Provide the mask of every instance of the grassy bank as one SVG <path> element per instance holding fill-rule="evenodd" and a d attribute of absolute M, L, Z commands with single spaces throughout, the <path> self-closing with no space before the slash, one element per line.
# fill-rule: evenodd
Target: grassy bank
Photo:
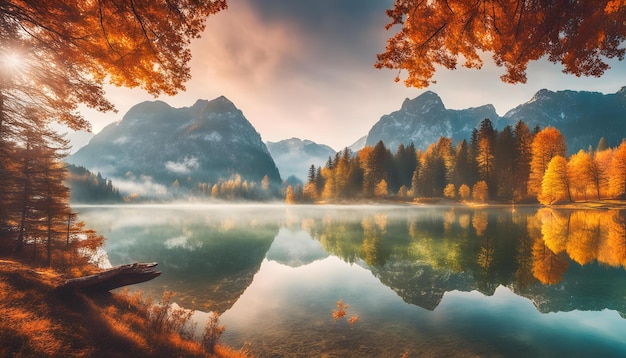
<path fill-rule="evenodd" d="M 88 296 L 80 293 L 61 294 L 55 288 L 64 278 L 54 270 L 33 268 L 15 261 L 0 259 L 0 343 L 0 356 L 35 357 L 247 357 L 245 352 L 233 350 L 218 344 L 212 353 L 207 352 L 203 344 L 177 332 L 176 322 L 155 324 L 153 307 L 137 294 L 119 293 L 108 293 Z"/>

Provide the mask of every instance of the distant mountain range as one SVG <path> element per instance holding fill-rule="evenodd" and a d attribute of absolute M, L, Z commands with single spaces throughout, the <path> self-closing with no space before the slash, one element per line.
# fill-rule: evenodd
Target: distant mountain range
<path fill-rule="evenodd" d="M 67 162 L 82 166 L 111 178 L 122 192 L 129 186 L 119 182 L 126 180 L 153 184 L 147 190 L 155 192 L 165 191 L 176 180 L 182 185 L 192 186 L 199 182 L 215 182 L 238 174 L 245 180 L 260 182 L 265 175 L 275 184 L 291 176 L 305 181 L 310 165 L 321 166 L 336 152 L 331 147 L 308 140 L 292 138 L 276 142 L 263 143 L 260 135 L 234 104 L 222 96 L 211 101 L 199 100 L 191 107 L 173 108 L 161 101 L 141 103 L 131 108 L 121 121 L 107 126 L 86 145 L 68 158 Z M 566 138 L 570 153 L 596 146 L 601 137 L 605 137 L 610 146 L 617 146 L 626 135 L 626 86 L 613 94 L 590 92 L 539 90 L 529 101 L 510 110 L 502 117 L 497 114 L 493 105 L 487 104 L 482 106 L 457 110 L 447 109 L 436 92 L 428 91 L 413 99 L 405 99 L 399 110 L 383 115 L 367 134 L 347 147 L 355 152 L 367 145 L 373 146 L 381 140 L 394 152 L 399 144 L 414 143 L 417 148 L 424 149 L 442 136 L 451 137 L 454 143 L 471 137 L 472 131 L 487 117 L 498 130 L 522 120 L 531 128 L 553 126 L 560 130 Z"/>
<path fill-rule="evenodd" d="M 223 96 L 210 101 L 198 100 L 192 107 L 174 108 L 162 101 L 144 102 L 133 106 L 121 120 L 106 127 L 85 146 L 65 160 L 70 163 L 83 166 L 110 178 L 121 191 L 132 191 L 142 187 L 146 196 L 164 196 L 176 185 L 177 190 L 192 188 L 203 182 L 214 183 L 221 179 L 228 179 L 240 174 L 242 180 L 253 181 L 260 185 L 266 174 L 271 184 L 280 185 L 281 181 L 279 172 L 260 135 L 235 105 Z"/>
<path fill-rule="evenodd" d="M 310 166 L 314 165 L 317 167 L 322 166 L 327 162 L 329 157 L 333 157 L 337 151 L 326 145 L 318 144 L 309 140 L 302 140 L 298 138 L 293 138 L 276 142 L 267 142 L 266 145 L 280 172 L 282 177 L 285 179 L 291 176 L 295 176 L 301 180 L 306 180 Z"/>
<path fill-rule="evenodd" d="M 559 91 L 555 92 L 544 89 L 537 92 L 529 101 L 510 110 L 502 117 L 498 116 L 493 106 L 489 104 L 478 107 L 459 110 L 446 109 L 441 99 L 436 93 L 428 91 L 413 99 L 406 99 L 399 110 L 383 116 L 371 129 L 367 135 L 365 145 L 374 145 L 381 139 L 389 149 L 395 150 L 400 143 L 407 144 L 413 142 L 417 148 L 425 149 L 428 145 L 437 141 L 441 136 L 451 137 L 454 143 L 464 139 L 470 139 L 472 130 L 478 126 L 483 119 L 489 118 L 497 129 L 501 129 L 508 125 L 514 126 L 521 119 L 531 128 L 538 125 L 542 128 L 552 126 L 560 130 L 566 139 L 570 153 L 596 146 L 601 136 L 606 138 L 610 146 L 617 146 L 626 135 L 626 86 L 614 94 L 604 94 L 596 92 Z"/>

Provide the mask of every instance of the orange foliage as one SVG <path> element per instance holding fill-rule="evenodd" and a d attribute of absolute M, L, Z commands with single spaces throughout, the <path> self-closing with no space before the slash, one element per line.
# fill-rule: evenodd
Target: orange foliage
<path fill-rule="evenodd" d="M 532 195 L 536 195 L 541 193 L 541 188 L 544 175 L 550 161 L 554 156 L 559 155 L 565 158 L 567 150 L 565 140 L 560 131 L 553 127 L 546 127 L 535 136 L 532 143 L 532 151 L 530 167 L 530 174 L 528 180 L 528 193 Z"/>
<path fill-rule="evenodd" d="M 567 175 L 570 186 L 573 192 L 580 197 L 582 196 L 586 201 L 587 197 L 587 193 L 593 192 L 594 184 L 594 164 L 590 154 L 582 150 L 579 151 L 579 152 L 571 156 L 567 164 Z"/>
<path fill-rule="evenodd" d="M 344 304 L 342 300 L 340 300 L 336 302 L 336 310 L 334 310 L 332 315 L 334 320 L 342 319 L 343 318 L 347 316 L 347 312 L 348 306 L 347 304 Z M 353 324 L 357 322 L 359 319 L 358 315 L 354 315 L 347 319 L 348 324 Z"/>
<path fill-rule="evenodd" d="M 596 188 L 596 193 L 599 200 L 603 196 L 608 195 L 609 189 L 609 172 L 610 164 L 612 159 L 613 151 L 612 149 L 608 149 L 594 153 L 592 171 L 592 175 L 594 184 Z"/>
<path fill-rule="evenodd" d="M 226 8 L 226 0 L 208 1 L 162 0 L 154 1 L 125 1 L 121 0 L 66 2 L 51 0 L 29 1 L 19 0 L 1 8 L 3 37 L 12 41 L 3 41 L 0 49 L 3 53 L 18 54 L 22 63 L 20 70 L 12 74 L 12 85 L 5 89 L 16 92 L 14 96 L 7 97 L 11 108 L 21 108 L 15 104 L 25 100 L 35 104 L 36 108 L 29 107 L 29 111 L 43 111 L 30 117 L 41 117 L 42 112 L 50 115 L 44 120 L 58 120 L 75 129 L 87 129 L 90 125 L 76 111 L 77 105 L 82 103 L 102 111 L 112 110 L 113 106 L 104 96 L 103 83 L 107 81 L 118 86 L 141 87 L 153 95 L 164 93 L 171 95 L 184 88 L 184 82 L 190 78 L 189 62 L 191 57 L 189 46 L 192 39 L 199 37 L 205 27 L 205 18 Z M 15 116 L 26 115 L 22 113 L 13 112 Z"/>
<path fill-rule="evenodd" d="M 123 357 L 181 356 L 190 357 L 245 357 L 249 355 L 244 351 L 236 351 L 218 344 L 213 352 L 207 352 L 200 342 L 194 340 L 181 329 L 186 327 L 190 316 L 187 310 L 171 308 L 168 298 L 154 307 L 151 300 L 144 300 L 140 293 L 129 294 L 125 292 L 93 298 L 79 293 L 58 294 L 54 289 L 63 279 L 52 272 L 35 271 L 18 263 L 0 260 L 0 343 L 0 356 L 48 357 L 91 356 L 101 355 Z M 155 317 L 164 318 L 160 325 L 155 325 Z M 160 312 L 168 314 L 159 316 Z"/>
<path fill-rule="evenodd" d="M 545 246 L 549 248 L 553 252 L 558 254 L 566 249 L 569 225 L 569 217 L 562 212 L 555 210 L 543 208 L 539 210 L 536 215 L 540 219 L 541 225 L 541 233 Z"/>
<path fill-rule="evenodd" d="M 571 199 L 569 187 L 567 162 L 565 158 L 559 155 L 555 155 L 550 161 L 542 179 L 541 191 L 537 198 L 543 205 L 548 205 L 567 199 Z"/>
<path fill-rule="evenodd" d="M 598 251 L 599 237 L 598 237 L 600 221 L 600 217 L 603 213 L 596 212 L 576 211 L 570 214 L 569 225 L 569 233 L 566 250 L 570 258 L 581 265 L 584 265 L 592 262 L 598 258 Z"/>
<path fill-rule="evenodd" d="M 420 88 L 429 86 L 438 66 L 450 69 L 456 69 L 459 59 L 465 60 L 463 67 L 479 69 L 484 65 L 479 52 L 491 52 L 495 65 L 506 67 L 506 73 L 501 77 L 502 81 L 510 83 L 525 83 L 527 63 L 544 57 L 554 63 L 562 63 L 565 72 L 580 76 L 601 76 L 609 67 L 605 59 L 616 58 L 623 59 L 626 50 L 620 46 L 626 39 L 626 31 L 622 22 L 626 15 L 626 6 L 623 0 L 583 1 L 525 1 L 515 0 L 493 1 L 435 0 L 431 1 L 411 0 L 396 0 L 393 9 L 386 11 L 391 20 L 386 29 L 401 24 L 401 31 L 389 39 L 385 53 L 379 54 L 375 67 L 405 70 L 409 73 L 404 84 Z"/>
<path fill-rule="evenodd" d="M 346 316 L 347 314 L 346 310 L 348 309 L 348 305 L 344 304 L 342 300 L 340 300 L 336 302 L 336 310 L 333 311 L 332 315 L 334 320 L 337 320 L 342 318 Z"/>
<path fill-rule="evenodd" d="M 477 236 L 482 236 L 484 233 L 488 225 L 488 216 L 487 212 L 483 211 L 475 211 L 473 216 L 472 217 L 472 225 L 475 230 Z"/>
<path fill-rule="evenodd" d="M 611 195 L 616 196 L 622 197 L 622 198 L 626 196 L 626 141 L 621 143 L 619 147 L 615 149 L 613 153 L 609 170 L 609 187 Z"/>
<path fill-rule="evenodd" d="M 484 202 L 487 200 L 488 194 L 488 188 L 486 182 L 483 180 L 476 182 L 472 188 L 472 198 L 476 201 L 480 202 Z"/>
<path fill-rule="evenodd" d="M 555 284 L 561 281 L 568 267 L 568 262 L 563 256 L 557 255 L 545 245 L 543 240 L 537 239 L 534 243 L 532 250 L 533 262 L 532 271 L 534 277 L 544 284 Z"/>

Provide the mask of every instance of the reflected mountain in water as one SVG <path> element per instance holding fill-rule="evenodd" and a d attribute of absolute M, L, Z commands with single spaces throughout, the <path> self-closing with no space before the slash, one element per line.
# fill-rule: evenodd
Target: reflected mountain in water
<path fill-rule="evenodd" d="M 176 303 L 186 308 L 222 313 L 233 305 L 252 281 L 279 230 L 278 223 L 260 221 L 240 210 L 236 212 L 229 211 L 177 210 L 160 207 L 147 208 L 143 207 L 131 208 L 121 209 L 111 209 L 111 220 L 107 228 L 106 220 L 107 210 L 100 208 L 95 209 L 83 208 L 80 215 L 90 222 L 100 222 L 103 227 L 97 229 L 108 238 L 106 249 L 110 262 L 114 265 L 138 261 L 158 262 L 162 277 L 137 286 L 158 296 L 165 290 L 176 292 Z M 90 219 L 89 215 L 99 215 L 99 220 Z"/>
<path fill-rule="evenodd" d="M 464 291 L 469 291 L 474 290 L 473 280 L 469 275 L 462 273 L 457 273 L 447 270 L 437 270 L 428 264 L 424 263 L 416 263 L 402 260 L 392 261 L 387 262 L 382 268 L 370 267 L 370 270 L 382 283 L 390 288 L 407 303 L 421 307 L 432 311 L 438 306 L 446 292 L 455 290 Z"/>
<path fill-rule="evenodd" d="M 113 265 L 137 261 L 157 261 L 163 274 L 157 279 L 138 286 L 157 295 L 166 290 L 178 292 L 176 300 L 183 307 L 207 311 L 225 312 L 232 306 L 253 281 L 265 258 L 292 268 L 301 268 L 332 255 L 365 268 L 406 302 L 430 310 L 436 310 L 445 292 L 458 291 L 477 291 L 492 297 L 497 287 L 504 286 L 519 295 L 530 299 L 540 312 L 611 309 L 626 314 L 626 233 L 623 213 L 616 211 L 584 210 L 566 211 L 549 209 L 519 208 L 476 209 L 460 207 L 390 207 L 222 206 L 192 207 L 144 207 L 80 208 L 81 218 L 108 239 L 105 249 Z"/>
<path fill-rule="evenodd" d="M 266 259 L 274 261 L 293 268 L 309 264 L 318 260 L 324 259 L 329 256 L 324 250 L 318 241 L 312 239 L 307 232 L 302 230 L 294 231 L 282 227 L 279 231 L 266 255 Z"/>
<path fill-rule="evenodd" d="M 626 315 L 626 271 L 626 238 L 622 213 L 615 211 L 559 211 L 551 209 L 512 211 L 504 214 L 498 210 L 457 209 L 449 210 L 438 216 L 428 212 L 401 220 L 381 214 L 366 216 L 359 222 L 350 222 L 343 218 L 326 218 L 310 231 L 329 253 L 339 256 L 346 262 L 359 262 L 408 303 L 433 311 L 438 305 L 446 291 L 476 291 L 491 297 L 499 285 L 507 287 L 517 294 L 530 299 L 540 312 L 612 309 Z"/>

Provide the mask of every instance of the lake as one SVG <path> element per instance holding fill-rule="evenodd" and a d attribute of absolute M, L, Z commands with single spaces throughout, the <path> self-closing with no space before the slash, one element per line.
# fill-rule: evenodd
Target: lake
<path fill-rule="evenodd" d="M 107 237 L 105 249 L 112 266 L 135 261 L 158 262 L 161 277 L 133 287 L 159 298 L 164 291 L 176 291 L 176 304 L 199 311 L 198 320 L 202 321 L 202 312 L 217 311 L 226 330 L 221 341 L 237 349 L 246 343 L 251 353 L 259 357 L 403 357 L 479 356 L 484 357 L 626 357 L 626 244 L 625 213 L 619 211 L 583 210 L 570 211 L 524 207 L 479 208 L 400 205 L 348 206 L 290 206 L 279 204 L 241 204 L 237 205 L 163 205 L 75 207 L 87 225 Z"/>

